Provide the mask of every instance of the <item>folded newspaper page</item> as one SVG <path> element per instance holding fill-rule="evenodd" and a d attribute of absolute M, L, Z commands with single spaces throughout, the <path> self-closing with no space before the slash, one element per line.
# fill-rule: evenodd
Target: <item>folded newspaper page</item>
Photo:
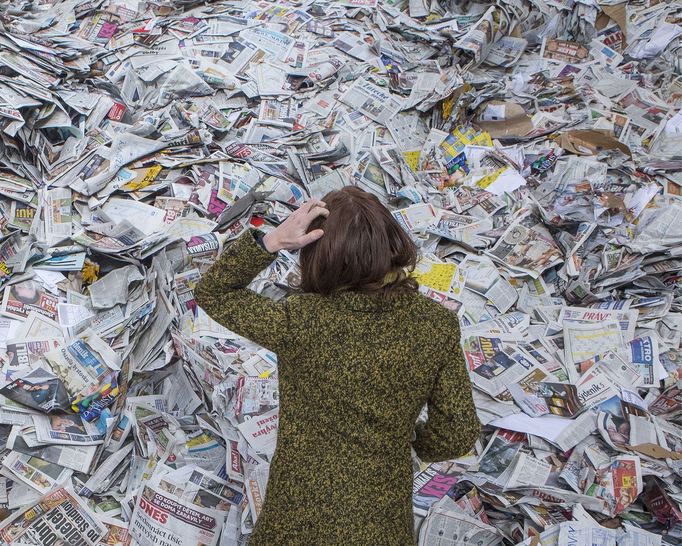
<path fill-rule="evenodd" d="M 4 544 L 11 545 L 32 545 L 39 546 L 59 544 L 86 544 L 90 546 L 98 545 L 107 532 L 107 528 L 100 521 L 97 515 L 90 510 L 86 503 L 68 489 L 58 488 L 39 499 L 38 503 L 32 503 L 23 509 L 15 512 L 11 517 L 4 520 L 0 525 L 0 536 Z"/>

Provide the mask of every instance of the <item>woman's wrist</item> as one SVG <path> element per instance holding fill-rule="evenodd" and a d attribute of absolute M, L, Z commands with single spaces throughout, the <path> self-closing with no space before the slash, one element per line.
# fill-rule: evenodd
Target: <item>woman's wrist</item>
<path fill-rule="evenodd" d="M 273 230 L 265 234 L 262 239 L 263 246 L 265 250 L 271 253 L 276 253 L 282 248 L 277 239 L 275 235 Z"/>

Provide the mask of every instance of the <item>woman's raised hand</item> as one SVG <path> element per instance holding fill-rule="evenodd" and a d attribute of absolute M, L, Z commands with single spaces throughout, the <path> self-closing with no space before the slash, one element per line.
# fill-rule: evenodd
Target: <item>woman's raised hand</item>
<path fill-rule="evenodd" d="M 299 249 L 321 238 L 324 233 L 322 229 L 316 229 L 308 233 L 307 231 L 311 223 L 317 218 L 321 216 L 325 217 L 329 215 L 329 211 L 321 200 L 311 199 L 304 204 L 295 211 L 281 224 L 275 229 L 269 232 L 264 236 L 263 241 L 266 250 L 273 253 L 283 249 L 288 250 L 294 250 Z"/>

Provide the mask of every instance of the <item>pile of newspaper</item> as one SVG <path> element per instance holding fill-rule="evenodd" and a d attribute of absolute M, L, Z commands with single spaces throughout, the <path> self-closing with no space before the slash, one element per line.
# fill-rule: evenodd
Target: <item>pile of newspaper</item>
<path fill-rule="evenodd" d="M 484 434 L 472 454 L 454 461 L 414 465 L 415 538 L 423 545 L 656 545 L 682 542 L 682 111 L 682 3 L 649 1 L 463 0 L 302 0 L 298 2 L 158 0 L 0 1 L 0 355 L 2 370 L 0 385 L 0 543 L 10 545 L 103 544 L 157 546 L 245 545 L 261 510 L 278 430 L 277 356 L 221 327 L 197 307 L 191 290 L 224 248 L 248 228 L 272 229 L 304 201 L 352 183 L 380 197 L 418 244 L 422 254 L 415 274 L 424 293 L 460 316 L 461 341 Z M 284 252 L 250 287 L 276 299 L 285 297 L 298 273 L 296 254 Z"/>

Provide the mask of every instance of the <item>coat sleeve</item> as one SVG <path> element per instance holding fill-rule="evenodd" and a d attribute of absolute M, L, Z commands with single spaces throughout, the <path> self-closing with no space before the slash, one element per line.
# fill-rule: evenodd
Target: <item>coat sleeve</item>
<path fill-rule="evenodd" d="M 255 231 L 249 230 L 238 238 L 203 276 L 194 291 L 195 298 L 199 306 L 216 321 L 228 329 L 259 344 L 277 353 L 283 350 L 291 334 L 288 303 L 278 303 L 267 297 L 257 294 L 246 287 L 259 273 L 274 261 L 276 254 L 269 253 L 255 240 Z"/>
<path fill-rule="evenodd" d="M 459 329 L 457 325 L 457 342 L 455 350 L 448 353 L 444 359 L 427 402 L 428 416 L 426 423 L 419 423 L 416 430 L 416 438 L 413 445 L 416 452 L 421 460 L 429 462 L 451 460 L 466 454 L 471 450 L 481 431 L 481 425 L 475 410 L 470 381 L 459 342 Z"/>

